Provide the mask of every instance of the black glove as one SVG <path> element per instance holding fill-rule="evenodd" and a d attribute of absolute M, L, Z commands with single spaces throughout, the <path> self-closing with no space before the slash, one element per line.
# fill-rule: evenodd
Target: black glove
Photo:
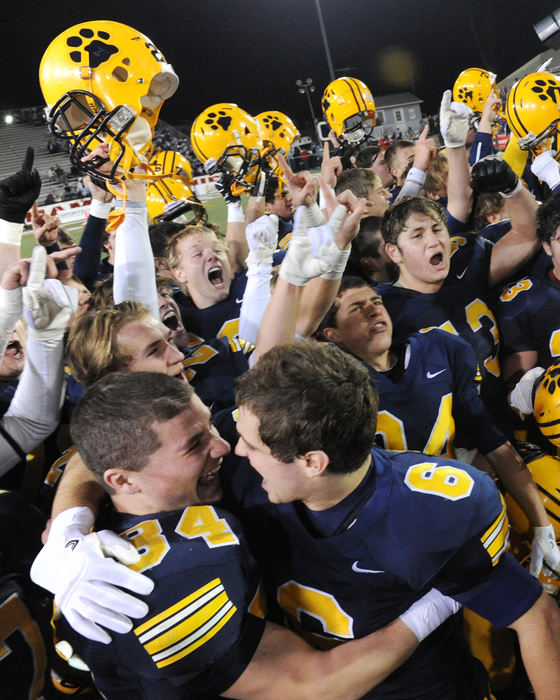
<path fill-rule="evenodd" d="M 485 193 L 494 193 L 498 192 L 506 197 L 512 195 L 518 187 L 519 183 L 518 177 L 503 157 L 495 155 L 489 155 L 477 162 L 472 168 L 470 186 L 475 191 Z"/>
<path fill-rule="evenodd" d="M 230 173 L 222 172 L 219 179 L 215 184 L 216 189 L 222 196 L 227 204 L 237 204 L 240 200 L 240 196 L 232 195 L 231 186 L 234 182 L 234 178 Z"/>
<path fill-rule="evenodd" d="M 21 170 L 7 177 L 0 181 L 0 219 L 14 223 L 23 223 L 27 213 L 38 196 L 41 188 L 41 180 L 38 171 L 33 169 L 34 151 L 33 147 L 27 147 Z"/>

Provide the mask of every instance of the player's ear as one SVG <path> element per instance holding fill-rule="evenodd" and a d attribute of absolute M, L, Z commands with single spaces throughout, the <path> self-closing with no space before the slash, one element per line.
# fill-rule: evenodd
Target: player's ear
<path fill-rule="evenodd" d="M 183 271 L 181 267 L 176 267 L 171 270 L 172 273 L 178 282 L 185 284 L 187 283 L 186 275 L 184 271 Z"/>
<path fill-rule="evenodd" d="M 545 252 L 548 256 L 551 256 L 551 247 L 549 243 L 545 241 L 542 241 L 542 246 Z"/>
<path fill-rule="evenodd" d="M 305 465 L 304 467 L 306 476 L 309 478 L 313 478 L 319 476 L 324 473 L 328 466 L 330 460 L 327 454 L 321 450 L 314 450 L 308 452 L 304 455 Z"/>
<path fill-rule="evenodd" d="M 398 264 L 402 262 L 402 255 L 398 245 L 391 243 L 387 242 L 385 245 L 385 249 L 388 257 L 393 263 Z"/>
<path fill-rule="evenodd" d="M 109 468 L 104 473 L 104 480 L 113 490 L 116 494 L 130 494 L 137 493 L 139 489 L 135 482 L 134 476 L 137 472 L 132 472 L 119 468 Z"/>
<path fill-rule="evenodd" d="M 326 327 L 321 331 L 324 338 L 329 342 L 336 343 L 340 342 L 340 338 L 339 334 L 338 329 L 331 327 Z"/>

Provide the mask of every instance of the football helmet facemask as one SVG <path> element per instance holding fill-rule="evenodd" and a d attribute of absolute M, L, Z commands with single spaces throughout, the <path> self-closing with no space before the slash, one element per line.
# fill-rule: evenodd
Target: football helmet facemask
<path fill-rule="evenodd" d="M 154 130 L 162 104 L 177 90 L 179 79 L 162 54 L 146 36 L 122 23 L 104 20 L 80 23 L 64 31 L 53 40 L 43 55 L 39 72 L 41 88 L 47 105 L 46 114 L 50 131 L 56 136 L 70 141 L 70 161 L 81 171 L 105 180 L 114 180 L 118 167 L 129 177 L 130 171 L 150 149 Z M 106 162 L 97 158 L 82 164 L 82 158 L 102 142 L 110 144 L 109 159 L 113 165 L 108 173 L 98 168 Z"/>
<path fill-rule="evenodd" d="M 232 176 L 239 191 L 232 193 L 237 194 L 251 187 L 259 173 L 261 153 L 264 148 L 256 120 L 234 103 L 218 103 L 207 108 L 197 116 L 193 123 L 190 134 L 193 151 L 208 173 L 224 172 Z"/>
<path fill-rule="evenodd" d="M 372 134 L 376 119 L 375 110 L 375 104 L 370 90 L 362 81 L 355 78 L 344 77 L 332 81 L 325 89 L 322 99 L 322 109 L 329 126 L 339 140 L 355 144 L 359 144 Z"/>
<path fill-rule="evenodd" d="M 519 80 L 511 89 L 507 97 L 505 114 L 509 127 L 517 137 L 519 147 L 523 150 L 527 150 L 536 155 L 545 150 L 559 150 L 559 131 L 558 124 L 560 120 L 560 77 L 545 71 L 532 73 Z"/>

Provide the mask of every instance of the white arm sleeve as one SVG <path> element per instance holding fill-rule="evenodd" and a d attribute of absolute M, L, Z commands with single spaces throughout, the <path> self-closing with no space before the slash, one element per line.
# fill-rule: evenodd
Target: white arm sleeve
<path fill-rule="evenodd" d="M 399 193 L 394 202 L 399 202 L 402 198 L 409 196 L 415 196 L 420 194 L 426 178 L 426 172 L 418 168 L 411 168 Z"/>
<path fill-rule="evenodd" d="M 59 338 L 47 340 L 37 340 L 28 335 L 24 369 L 15 394 L 7 412 L 1 420 L 1 424 L 4 429 L 19 446 L 24 453 L 29 452 L 55 429 L 59 420 L 63 394 L 63 353 L 64 343 L 62 333 Z M 20 457 L 4 436 L 0 435 L 0 477 L 19 461 Z"/>
<path fill-rule="evenodd" d="M 22 292 L 21 287 L 12 290 L 8 290 L 0 287 L 0 361 L 1 361 L 15 326 L 18 320 L 22 315 Z"/>
<path fill-rule="evenodd" d="M 155 317 L 159 318 L 156 283 L 155 278 L 155 265 L 148 233 L 147 210 L 145 203 L 141 202 L 129 201 L 126 205 L 126 215 L 123 224 L 117 229 L 115 237 L 115 248 L 113 294 L 115 304 L 128 300 L 137 301 L 146 306 Z"/>
<path fill-rule="evenodd" d="M 239 327 L 239 337 L 256 346 L 260 324 L 271 297 L 270 283 L 272 278 L 272 265 L 267 263 L 254 263 L 248 262 L 247 277 L 247 283 L 240 312 Z"/>

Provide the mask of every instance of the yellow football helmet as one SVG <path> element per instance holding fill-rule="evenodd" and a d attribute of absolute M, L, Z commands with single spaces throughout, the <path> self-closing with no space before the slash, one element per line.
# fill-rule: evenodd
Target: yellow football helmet
<path fill-rule="evenodd" d="M 549 367 L 540 381 L 536 390 L 533 404 L 534 416 L 541 432 L 553 445 L 560 446 L 560 364 L 554 364 Z"/>
<path fill-rule="evenodd" d="M 262 140 L 271 142 L 277 152 L 287 155 L 295 139 L 299 137 L 300 133 L 291 119 L 283 113 L 278 111 L 269 110 L 261 113 L 255 117 L 259 128 Z"/>
<path fill-rule="evenodd" d="M 154 130 L 162 103 L 176 91 L 179 79 L 162 54 L 146 36 L 125 24 L 104 20 L 80 23 L 64 31 L 53 40 L 43 55 L 39 70 L 40 84 L 47 106 L 46 112 L 49 128 L 55 136 L 70 140 L 70 161 L 80 170 L 106 180 L 112 180 L 119 166 L 126 173 L 139 162 L 139 156 L 149 153 Z M 111 171 L 106 173 L 99 170 L 101 163 L 97 158 L 85 164 L 80 160 L 101 142 L 110 144 L 109 158 L 112 163 Z"/>
<path fill-rule="evenodd" d="M 348 77 L 344 77 L 332 81 L 325 89 L 322 99 L 322 107 L 327 122 L 338 139 L 354 144 L 358 144 L 371 134 L 375 125 L 375 105 L 370 89 L 360 80 Z"/>
<path fill-rule="evenodd" d="M 548 72 L 536 72 L 528 75 L 517 82 L 511 89 L 507 97 L 505 114 L 509 127 L 516 136 L 520 149 L 531 151 L 536 154 L 545 150 L 558 150 L 558 137 L 559 133 L 558 124 L 560 120 L 560 77 Z"/>
<path fill-rule="evenodd" d="M 187 158 L 178 152 L 168 151 L 161 151 L 150 160 L 149 164 L 156 175 L 166 175 L 165 179 L 158 179 L 151 183 L 147 189 L 146 199 L 149 216 L 156 223 L 164 221 L 173 221 L 184 224 L 203 223 L 207 221 L 207 214 L 204 207 L 191 188 L 192 182 L 192 167 Z M 192 212 L 194 216 L 191 220 L 186 217 L 187 212 Z"/>
<path fill-rule="evenodd" d="M 477 114 L 481 114 L 487 99 L 493 91 L 498 98 L 500 95 L 496 83 L 496 75 L 488 71 L 478 68 L 468 68 L 460 73 L 455 82 L 453 89 L 453 100 L 457 102 L 461 102 L 465 104 Z"/>
<path fill-rule="evenodd" d="M 516 443 L 515 447 L 525 462 L 534 479 L 541 499 L 554 530 L 557 542 L 560 540 L 560 459 L 544 453 L 538 446 L 528 443 Z M 506 499 L 507 512 L 511 527 L 523 538 L 530 539 L 531 535 L 531 526 L 527 517 L 517 503 L 510 495 L 506 493 Z M 541 577 L 541 582 L 552 583 L 556 586 L 560 586 L 560 579 L 554 576 L 546 576 L 546 566 Z M 528 559 L 522 563 L 528 563 Z"/>
<path fill-rule="evenodd" d="M 153 169 L 154 173 L 160 175 L 164 174 L 182 182 L 188 186 L 192 183 L 192 167 L 189 161 L 185 156 L 178 152 L 165 150 L 159 152 L 150 159 L 149 164 Z"/>
<path fill-rule="evenodd" d="M 211 106 L 198 115 L 193 123 L 190 134 L 192 147 L 196 156 L 204 165 L 207 172 L 212 173 L 220 171 L 230 174 L 241 189 L 248 189 L 257 177 L 260 166 L 260 157 L 263 145 L 256 120 L 234 103 L 220 103 Z"/>

